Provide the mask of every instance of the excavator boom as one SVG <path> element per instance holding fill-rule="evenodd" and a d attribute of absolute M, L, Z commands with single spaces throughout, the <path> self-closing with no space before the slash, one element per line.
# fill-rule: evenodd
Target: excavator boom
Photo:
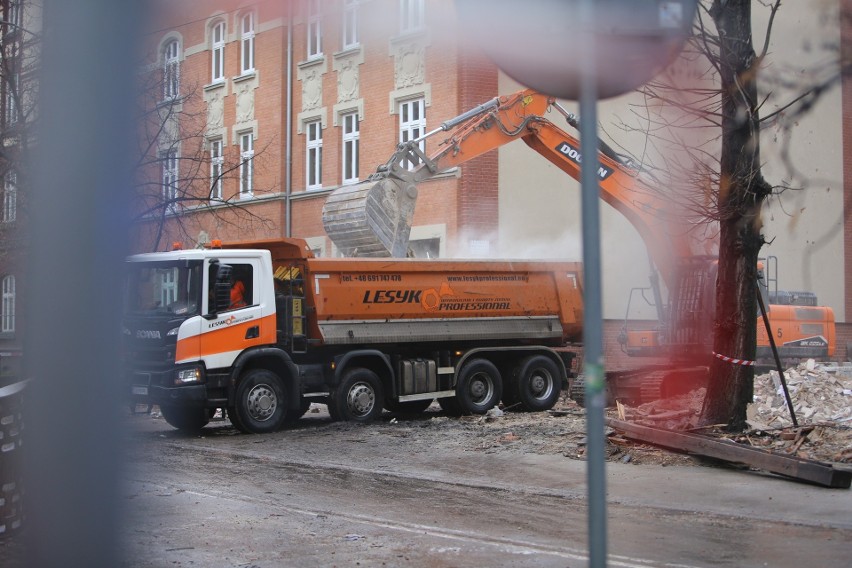
<path fill-rule="evenodd" d="M 420 138 L 400 144 L 390 160 L 362 183 L 338 189 L 329 196 L 323 208 L 323 224 L 328 235 L 345 256 L 406 257 L 419 183 L 505 144 L 520 139 L 569 175 L 579 180 L 581 158 L 579 141 L 544 116 L 553 110 L 561 112 L 572 126 L 577 126 L 576 117 L 564 111 L 552 98 L 530 90 L 524 90 L 511 95 L 496 98 L 444 123 L 438 128 Z M 668 287 L 674 284 L 677 259 L 692 256 L 687 228 L 680 218 L 668 209 L 670 205 L 658 191 L 653 190 L 639 179 L 639 172 L 603 144 L 600 151 L 598 172 L 601 198 L 625 216 L 638 231 L 646 243 L 652 258 Z M 423 140 L 441 132 L 450 132 L 432 155 L 426 156 L 421 147 Z"/>

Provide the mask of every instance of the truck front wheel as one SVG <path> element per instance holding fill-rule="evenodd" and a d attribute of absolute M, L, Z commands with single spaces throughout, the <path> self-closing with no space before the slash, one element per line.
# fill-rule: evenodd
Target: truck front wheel
<path fill-rule="evenodd" d="M 193 433 L 199 431 L 209 422 L 210 414 L 208 410 L 204 408 L 196 406 L 184 406 L 161 404 L 160 409 L 163 417 L 169 425 L 182 431 Z"/>
<path fill-rule="evenodd" d="M 342 382 L 332 394 L 328 403 L 330 415 L 337 420 L 360 422 L 368 422 L 376 419 L 381 415 L 383 408 L 384 394 L 381 382 L 377 375 L 368 369 L 360 368 L 355 368 L 345 374 Z"/>
<path fill-rule="evenodd" d="M 237 387 L 234 411 L 236 415 L 235 425 L 240 429 L 252 433 L 266 433 L 278 430 L 284 422 L 286 411 L 286 405 L 285 392 L 280 378 L 274 373 L 265 369 L 252 369 L 245 374 Z"/>
<path fill-rule="evenodd" d="M 561 381 L 559 368 L 554 361 L 543 355 L 532 355 L 524 360 L 518 368 L 515 381 L 512 381 L 511 386 L 518 390 L 514 393 L 524 410 L 536 412 L 551 409 L 555 404 L 560 394 L 561 386 Z"/>
<path fill-rule="evenodd" d="M 502 394 L 502 380 L 499 371 L 495 365 L 486 359 L 476 359 L 467 363 L 460 372 L 456 389 L 456 399 L 464 414 L 483 414 L 493 407 L 500 401 Z"/>

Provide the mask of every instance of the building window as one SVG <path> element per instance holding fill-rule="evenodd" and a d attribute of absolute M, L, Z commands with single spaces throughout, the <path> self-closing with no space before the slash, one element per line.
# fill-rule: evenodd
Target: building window
<path fill-rule="evenodd" d="M 177 97 L 179 93 L 180 68 L 179 65 L 179 43 L 176 39 L 166 43 L 163 53 L 163 70 L 164 92 L 164 99 L 169 100 Z"/>
<path fill-rule="evenodd" d="M 5 123 L 8 125 L 12 125 L 16 123 L 18 119 L 18 111 L 17 98 L 19 94 L 18 90 L 19 86 L 19 75 L 12 73 L 7 76 L 7 87 L 4 110 L 5 116 Z"/>
<path fill-rule="evenodd" d="M 344 184 L 357 182 L 359 177 L 359 127 L 358 112 L 353 112 L 342 116 L 343 129 L 342 140 L 342 167 L 343 177 L 342 181 Z"/>
<path fill-rule="evenodd" d="M 425 98 L 420 98 L 402 102 L 399 107 L 400 121 L 400 136 L 399 141 L 402 143 L 419 138 L 425 133 L 426 124 L 425 117 Z M 420 163 L 419 158 L 411 158 L 406 160 L 405 166 L 409 169 L 412 169 Z M 425 140 L 420 140 L 419 146 L 422 151 L 425 151 Z"/>
<path fill-rule="evenodd" d="M 307 37 L 307 58 L 311 58 L 322 56 L 322 37 L 320 0 L 308 0 Z"/>
<path fill-rule="evenodd" d="M 344 0 L 344 5 L 342 29 L 342 49 L 345 50 L 355 47 L 359 44 L 358 25 L 358 0 Z"/>
<path fill-rule="evenodd" d="M 247 74 L 253 72 L 255 68 L 254 54 L 255 32 L 255 22 L 253 13 L 248 13 L 243 16 L 241 20 L 241 74 Z"/>
<path fill-rule="evenodd" d="M 222 139 L 215 139 L 210 142 L 211 185 L 210 196 L 210 200 L 222 200 L 222 195 L 223 158 L 223 143 Z"/>
<path fill-rule="evenodd" d="M 211 46 L 211 82 L 214 83 L 222 82 L 224 79 L 224 64 L 225 34 L 225 22 L 217 22 L 212 29 Z"/>
<path fill-rule="evenodd" d="M 253 160 L 254 156 L 253 137 L 253 133 L 240 134 L 240 156 L 241 160 L 240 167 L 240 197 L 251 197 L 253 193 Z"/>
<path fill-rule="evenodd" d="M 10 333 L 15 331 L 15 302 L 16 298 L 15 281 L 15 277 L 10 275 L 3 278 L 2 285 L 2 314 L 0 314 L 0 330 L 4 333 Z"/>
<path fill-rule="evenodd" d="M 14 222 L 16 218 L 17 180 L 17 174 L 11 171 L 6 173 L 4 180 L 3 209 L 2 214 L 2 221 L 7 223 Z"/>
<path fill-rule="evenodd" d="M 175 210 L 177 206 L 177 200 L 178 194 L 177 190 L 178 176 L 178 159 L 176 150 L 169 150 L 162 155 L 162 175 L 163 197 L 165 204 L 169 210 Z"/>
<path fill-rule="evenodd" d="M 406 33 L 420 30 L 425 27 L 425 0 L 400 0 L 400 33 Z"/>
<path fill-rule="evenodd" d="M 13 33 L 20 30 L 22 24 L 21 19 L 21 5 L 20 7 L 21 0 L 11 0 L 8 2 L 6 22 L 9 26 L 9 32 Z"/>
<path fill-rule="evenodd" d="M 306 155 L 307 189 L 317 189 L 322 187 L 322 137 L 321 122 L 318 120 L 306 123 L 306 130 L 307 134 L 306 143 Z"/>

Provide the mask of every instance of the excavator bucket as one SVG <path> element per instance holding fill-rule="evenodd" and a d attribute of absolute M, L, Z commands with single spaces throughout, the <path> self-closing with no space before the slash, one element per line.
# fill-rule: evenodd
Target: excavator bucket
<path fill-rule="evenodd" d="M 349 257 L 407 257 L 408 243 L 417 195 L 415 184 L 388 177 L 381 178 L 349 186 L 344 186 L 331 193 L 327 199 L 322 212 L 323 225 L 328 235 L 343 255 Z"/>

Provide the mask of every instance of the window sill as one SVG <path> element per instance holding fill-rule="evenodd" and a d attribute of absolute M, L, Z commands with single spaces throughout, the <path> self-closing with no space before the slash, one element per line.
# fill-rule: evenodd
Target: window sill
<path fill-rule="evenodd" d="M 211 83 L 203 87 L 203 90 L 206 92 L 214 91 L 221 88 L 225 87 L 226 83 L 224 78 L 217 81 Z"/>
<path fill-rule="evenodd" d="M 238 76 L 233 78 L 233 82 L 237 83 L 245 81 L 252 79 L 256 77 L 257 73 L 256 68 L 248 71 L 243 72 L 242 74 Z"/>
<path fill-rule="evenodd" d="M 322 64 L 325 62 L 325 54 L 320 54 L 320 55 L 309 58 L 306 60 L 298 63 L 297 66 L 301 69 L 303 69 Z"/>
<path fill-rule="evenodd" d="M 360 43 L 343 48 L 339 51 L 333 53 L 333 58 L 338 59 L 343 58 L 351 55 L 359 53 L 362 51 L 362 47 Z"/>

